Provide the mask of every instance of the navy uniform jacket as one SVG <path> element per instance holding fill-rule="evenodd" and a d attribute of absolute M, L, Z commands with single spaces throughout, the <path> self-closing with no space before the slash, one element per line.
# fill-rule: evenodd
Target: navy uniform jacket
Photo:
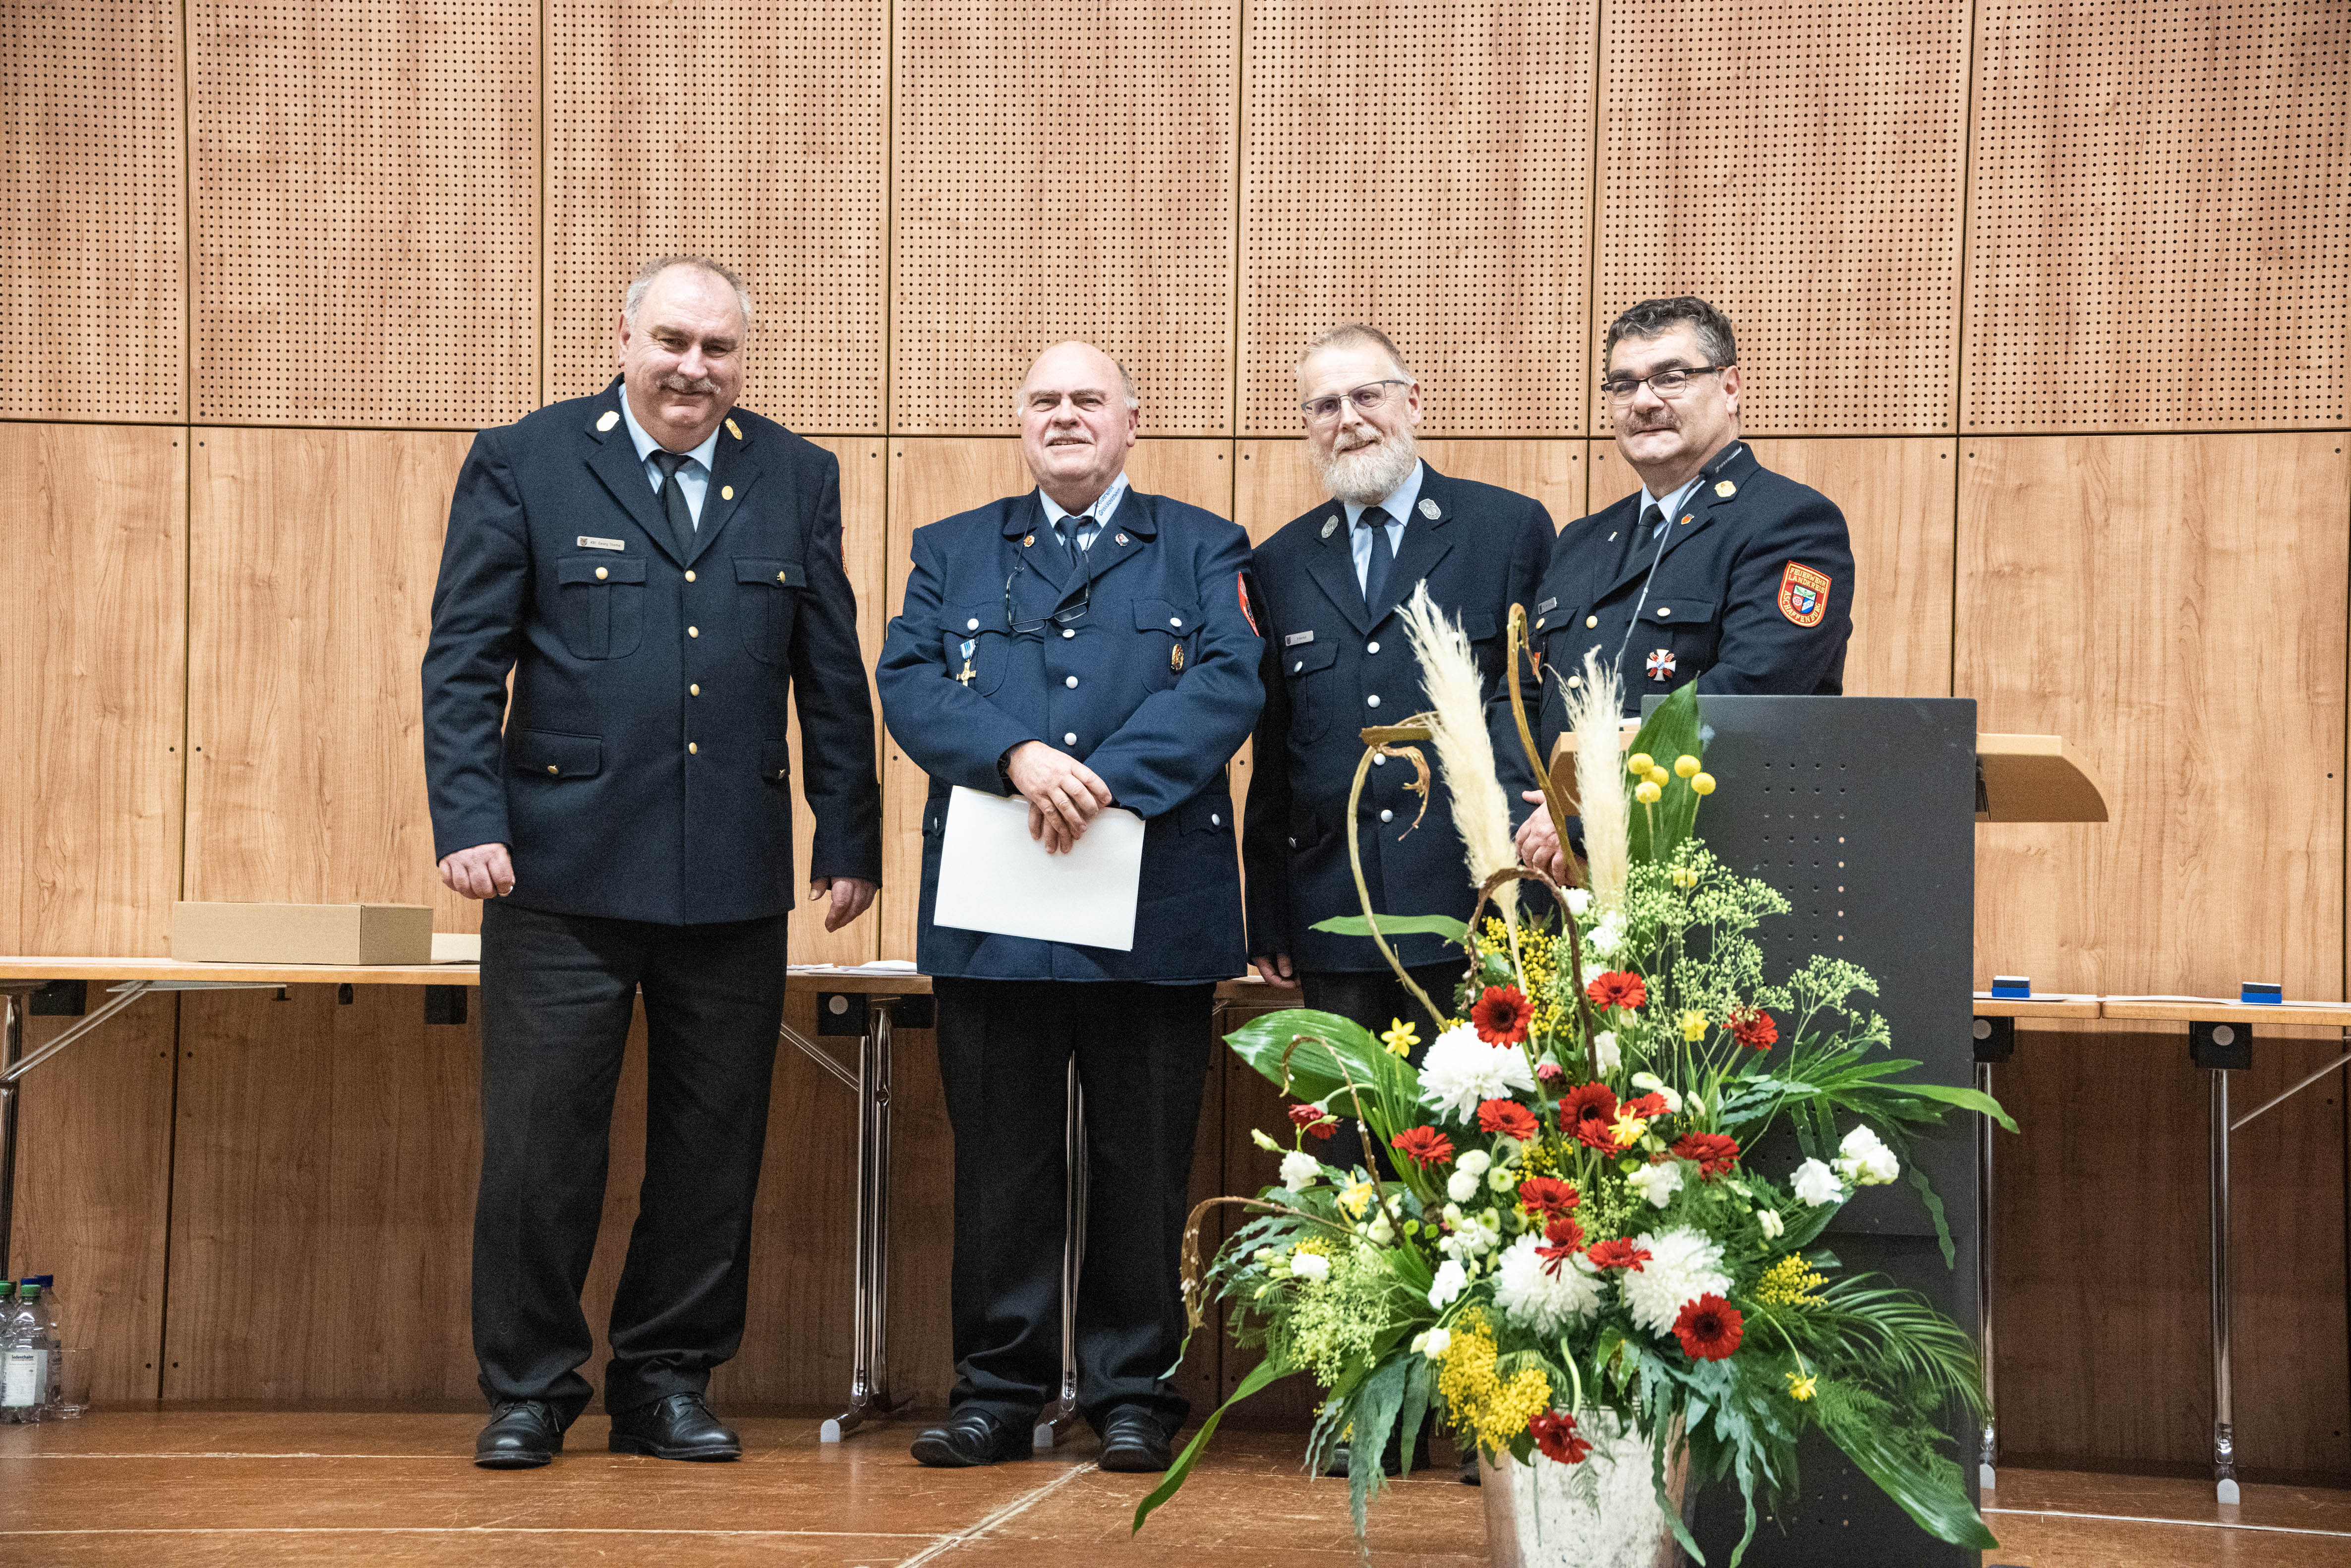
<path fill-rule="evenodd" d="M 535 910 L 679 925 L 736 921 L 787 913 L 795 898 L 786 698 L 798 686 L 805 794 L 816 815 L 810 875 L 881 878 L 880 808 L 870 699 L 856 634 L 854 596 L 842 567 L 838 462 L 824 451 L 738 406 L 720 431 L 693 554 L 680 560 L 657 494 L 622 421 L 618 382 L 599 395 L 553 404 L 510 426 L 480 432 L 456 482 L 423 670 L 423 739 L 437 856 L 491 841 L 510 845 L 517 873 L 513 902 Z"/>
<path fill-rule="evenodd" d="M 1244 846 L 1249 897 L 1249 946 L 1253 956 L 1289 953 L 1301 970 L 1363 971 L 1387 967 L 1372 940 L 1311 931 L 1314 922 L 1362 910 L 1350 863 L 1345 814 L 1364 727 L 1399 722 L 1428 706 L 1398 608 L 1425 580 L 1434 604 L 1462 622 L 1487 681 L 1489 731 L 1515 823 L 1527 812 L 1519 791 L 1532 788 L 1531 773 L 1507 701 L 1506 638 L 1510 605 L 1531 602 L 1554 536 L 1548 512 L 1531 498 L 1489 485 L 1444 476 L 1425 465 L 1421 492 L 1378 603 L 1367 611 L 1354 570 L 1344 507 L 1329 501 L 1288 524 L 1257 552 L 1252 574 L 1265 609 L 1268 699 L 1255 737 Z M 1367 888 L 1377 914 L 1470 915 L 1477 898 L 1440 778 L 1416 829 L 1421 799 L 1405 788 L 1416 778 L 1409 761 L 1390 759 L 1369 772 L 1358 820 Z M 1391 939 L 1406 965 L 1439 963 L 1459 950 L 1435 936 Z M 1435 772 L 1433 748 L 1420 746 Z"/>
<path fill-rule="evenodd" d="M 1564 528 L 1556 542 L 1534 611 L 1544 690 L 1541 741 L 1546 758 L 1562 728 L 1562 681 L 1580 682 L 1585 653 L 1597 647 L 1604 664 L 1621 649 L 1624 714 L 1637 716 L 1645 695 L 1663 695 L 1695 679 L 1701 695 L 1839 695 L 1851 623 L 1854 565 L 1845 521 L 1839 508 L 1821 493 L 1761 468 L 1743 438 L 1717 455 L 1668 528 L 1661 558 L 1649 540 L 1627 561 L 1625 534 L 1638 527 L 1639 492 Z"/>
<path fill-rule="evenodd" d="M 885 720 L 899 747 L 927 773 L 918 967 L 929 975 L 999 979 L 1217 981 L 1246 968 L 1228 762 L 1247 737 L 1261 706 L 1260 642 L 1241 598 L 1249 549 L 1241 528 L 1196 507 L 1129 490 L 1093 542 L 1085 567 L 1065 567 L 1037 493 L 1001 500 L 914 530 L 903 613 L 892 622 L 877 674 Z M 1033 739 L 1070 753 L 1100 775 L 1118 804 L 1147 820 L 1132 952 L 982 933 L 933 924 L 939 859 L 951 786 L 1009 796 L 998 762 L 1009 749 Z"/>

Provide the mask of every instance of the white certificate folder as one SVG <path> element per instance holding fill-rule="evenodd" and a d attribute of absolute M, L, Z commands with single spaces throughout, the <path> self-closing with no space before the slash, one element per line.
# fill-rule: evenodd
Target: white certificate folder
<path fill-rule="evenodd" d="M 1132 951 L 1145 826 L 1142 818 L 1120 808 L 1104 809 L 1067 854 L 1051 854 L 1028 834 L 1029 803 L 1019 796 L 1004 798 L 957 786 L 952 790 L 944 835 L 933 921 L 938 925 L 1123 951 Z"/>

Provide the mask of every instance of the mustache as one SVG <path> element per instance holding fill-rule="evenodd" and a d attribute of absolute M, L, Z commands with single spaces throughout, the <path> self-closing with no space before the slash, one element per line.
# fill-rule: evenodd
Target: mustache
<path fill-rule="evenodd" d="M 717 389 L 716 382 L 707 377 L 689 378 L 678 373 L 672 373 L 662 378 L 658 384 L 663 390 L 689 393 L 703 393 L 715 392 Z"/>

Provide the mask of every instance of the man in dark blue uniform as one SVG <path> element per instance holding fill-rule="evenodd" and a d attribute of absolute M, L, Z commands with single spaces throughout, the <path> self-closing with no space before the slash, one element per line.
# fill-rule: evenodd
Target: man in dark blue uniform
<path fill-rule="evenodd" d="M 476 1463 L 492 1469 L 546 1465 L 592 1392 L 577 1370 L 593 1346 L 580 1299 L 601 1222 L 613 1099 L 636 993 L 645 997 L 650 1070 L 644 1186 L 611 1316 L 604 1394 L 613 1450 L 683 1459 L 733 1459 L 740 1444 L 702 1400 L 711 1369 L 736 1353 L 744 1327 L 748 1241 L 782 1006 L 793 871 L 787 693 L 798 693 L 805 792 L 816 814 L 810 886 L 833 930 L 864 912 L 880 883 L 880 805 L 869 699 L 846 577 L 836 459 L 733 402 L 740 388 L 751 300 L 735 275 L 702 257 L 651 264 L 631 285 L 616 330 L 622 374 L 612 387 L 479 434 L 456 483 L 423 674 L 425 756 L 441 875 L 455 891 L 483 900 L 483 1147 L 472 1279 L 475 1345 L 493 1416 L 477 1439 Z"/>
<path fill-rule="evenodd" d="M 1407 1021 L 1425 1045 L 1435 1030 L 1369 939 L 1313 931 L 1315 922 L 1361 912 L 1349 857 L 1349 831 L 1361 834 L 1365 879 L 1377 913 L 1469 916 L 1476 903 L 1446 789 L 1438 779 L 1423 813 L 1409 764 L 1375 761 L 1352 830 L 1346 808 L 1365 727 L 1397 721 L 1427 706 L 1398 608 L 1425 582 L 1435 606 L 1461 623 L 1487 677 L 1489 731 L 1511 800 L 1534 782 L 1506 701 L 1505 643 L 1510 606 L 1531 601 L 1554 537 L 1546 508 L 1527 496 L 1438 474 L 1419 456 L 1416 433 L 1423 413 L 1420 388 L 1391 340 L 1374 327 L 1349 324 L 1321 334 L 1301 356 L 1297 371 L 1308 450 L 1332 498 L 1289 523 L 1256 553 L 1251 574 L 1264 607 L 1267 702 L 1256 733 L 1245 832 L 1249 950 L 1260 977 L 1278 988 L 1302 985 L 1305 1006 L 1345 1016 L 1378 1033 Z M 1458 949 L 1431 935 L 1395 938 L 1397 955 L 1440 1008 L 1449 1008 L 1463 965 Z M 1362 1158 L 1351 1132 L 1329 1150 L 1335 1163 Z"/>
<path fill-rule="evenodd" d="M 1603 385 L 1610 402 L 1619 450 L 1643 480 L 1644 489 L 1562 531 L 1531 612 L 1543 682 L 1541 743 L 1547 758 L 1562 729 L 1563 687 L 1580 687 L 1588 651 L 1619 671 L 1625 716 L 1638 716 L 1643 699 L 1695 681 L 1702 695 L 1837 695 L 1841 692 L 1855 578 L 1848 532 L 1841 510 L 1823 494 L 1761 468 L 1740 431 L 1740 374 L 1730 321 L 1705 300 L 1686 297 L 1642 301 L 1614 319 L 1604 340 Z M 1520 827 L 1521 857 L 1560 873 L 1563 858 L 1546 812 L 1535 811 Z"/>
<path fill-rule="evenodd" d="M 917 960 L 935 979 L 939 1060 L 956 1147 L 952 1335 L 958 1373 L 948 1422 L 922 1433 L 912 1451 L 924 1464 L 967 1467 L 1027 1455 L 1036 1416 L 1060 1387 L 1066 1073 L 1073 1054 L 1083 1091 L 1091 1197 L 1077 1311 L 1078 1401 L 1103 1440 L 1103 1469 L 1162 1470 L 1187 1406 L 1166 1379 L 1184 1339 L 1179 1254 L 1196 1125 L 1211 1051 L 1214 985 L 1245 967 L 1228 763 L 1258 717 L 1261 644 L 1242 596 L 1249 549 L 1242 529 L 1199 508 L 1132 490 L 1123 471 L 1138 426 L 1137 400 L 1122 367 L 1088 344 L 1050 348 L 1031 367 L 1017 401 L 1024 456 L 1040 487 L 915 530 L 903 613 L 892 622 L 877 676 L 885 718 L 899 746 L 929 774 Z M 1146 821 L 1132 951 L 945 927 L 934 919 L 951 791 L 956 787 L 1029 801 L 1031 836 L 1054 852 L 1071 847 L 1104 809 L 1124 809 Z"/>

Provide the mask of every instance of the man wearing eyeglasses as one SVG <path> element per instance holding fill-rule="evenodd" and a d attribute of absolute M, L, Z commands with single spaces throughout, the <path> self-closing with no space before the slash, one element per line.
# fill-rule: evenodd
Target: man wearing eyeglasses
<path fill-rule="evenodd" d="M 1622 454 L 1643 480 L 1643 490 L 1562 530 L 1531 612 L 1545 680 L 1541 738 L 1547 756 L 1563 727 L 1564 687 L 1580 686 L 1586 652 L 1595 651 L 1620 674 L 1625 716 L 1638 716 L 1643 699 L 1695 681 L 1703 695 L 1840 695 L 1850 623 L 1855 567 L 1844 517 L 1824 495 L 1762 468 L 1740 431 L 1740 375 L 1731 322 L 1705 300 L 1684 297 L 1642 301 L 1615 319 L 1605 338 L 1603 383 Z M 1535 810 L 1520 828 L 1521 858 L 1560 875 L 1565 860 L 1546 813 Z"/>
<path fill-rule="evenodd" d="M 1305 1006 L 1343 1015 L 1378 1033 L 1406 1020 L 1425 1045 L 1436 1030 L 1368 938 L 1315 931 L 1316 922 L 1361 912 L 1350 862 L 1347 805 L 1366 727 L 1398 721 L 1427 706 L 1398 609 L 1424 581 L 1436 606 L 1464 626 L 1486 678 L 1490 734 L 1507 787 L 1530 789 L 1532 777 L 1506 703 L 1505 642 L 1510 606 L 1530 601 L 1554 538 L 1547 510 L 1532 497 L 1439 474 L 1418 453 L 1421 387 L 1385 333 L 1358 323 L 1327 330 L 1308 345 L 1296 368 L 1308 450 L 1330 498 L 1286 525 L 1257 551 L 1252 574 L 1265 608 L 1267 702 L 1255 736 L 1244 844 L 1252 962 L 1270 986 L 1302 988 Z M 1369 777 L 1357 821 L 1366 883 L 1378 913 L 1469 917 L 1475 904 L 1441 779 L 1423 807 L 1412 767 L 1380 759 Z M 1458 948 L 1431 935 L 1397 938 L 1397 954 L 1437 1006 L 1450 1008 L 1462 967 Z M 1335 1164 L 1363 1159 L 1351 1131 L 1329 1149 Z"/>
<path fill-rule="evenodd" d="M 956 1153 L 952 1333 L 958 1374 L 947 1422 L 921 1433 L 912 1451 L 926 1466 L 978 1466 L 1029 1454 L 1035 1417 L 1061 1386 L 1066 1078 L 1072 1056 L 1083 1088 L 1091 1190 L 1076 1323 L 1080 1407 L 1103 1438 L 1100 1467 L 1115 1471 L 1164 1470 L 1187 1405 L 1165 1378 L 1184 1343 L 1180 1249 L 1196 1127 L 1213 1042 L 1213 986 L 1246 967 L 1228 762 L 1248 736 L 1261 704 L 1260 643 L 1243 596 L 1249 548 L 1241 528 L 1202 509 L 1134 490 L 1123 471 L 1139 427 L 1139 399 L 1124 369 L 1096 347 L 1071 341 L 1047 350 L 1031 367 L 1015 401 L 1023 454 L 1038 488 L 915 530 L 903 612 L 892 622 L 877 674 L 885 719 L 898 745 L 927 772 L 918 966 L 935 978 L 939 1061 Z M 1067 851 L 1105 808 L 1124 808 L 1146 820 L 1134 946 L 1130 952 L 943 927 L 933 920 L 949 792 L 955 785 L 1028 800 L 1030 835 L 1053 852 Z"/>

